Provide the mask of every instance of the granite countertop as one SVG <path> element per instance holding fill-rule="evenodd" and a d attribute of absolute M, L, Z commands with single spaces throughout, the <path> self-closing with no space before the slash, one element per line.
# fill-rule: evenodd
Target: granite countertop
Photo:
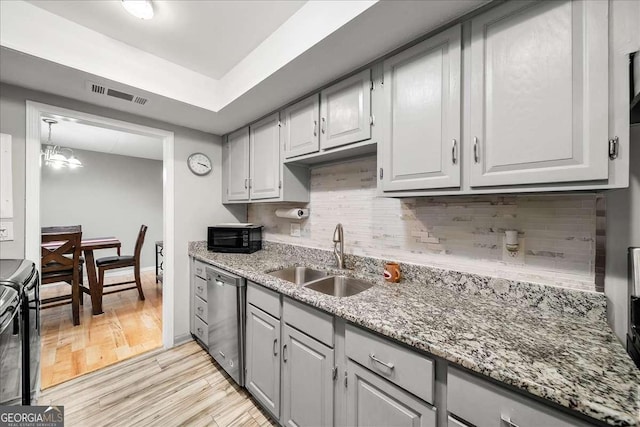
<path fill-rule="evenodd" d="M 189 255 L 236 274 L 295 299 L 340 317 L 346 320 L 494 379 L 611 425 L 622 426 L 640 426 L 640 373 L 602 316 L 593 318 L 544 310 L 538 307 L 514 307 L 490 297 L 466 294 L 444 286 L 437 286 L 427 280 L 394 284 L 386 283 L 381 277 L 347 272 L 351 276 L 367 279 L 375 283 L 373 287 L 352 297 L 340 298 L 322 294 L 271 276 L 267 272 L 295 265 L 315 266 L 326 270 L 327 266 L 292 250 L 288 253 L 267 249 L 251 254 L 227 254 L 208 252 L 204 243 L 196 242 L 190 244 Z"/>

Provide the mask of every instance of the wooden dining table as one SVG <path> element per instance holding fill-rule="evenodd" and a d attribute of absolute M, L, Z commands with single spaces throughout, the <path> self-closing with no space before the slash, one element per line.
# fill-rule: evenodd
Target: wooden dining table
<path fill-rule="evenodd" d="M 121 247 L 121 243 L 116 237 L 99 237 L 95 238 L 83 238 L 81 242 L 81 250 L 84 252 L 85 262 L 89 284 L 93 315 L 103 314 L 102 303 L 102 293 L 98 291 L 98 281 L 94 253 L 95 250 L 113 249 L 117 249 L 117 255 L 120 256 Z M 48 249 L 55 249 L 60 242 L 50 242 L 48 243 L 43 243 L 41 247 Z"/>

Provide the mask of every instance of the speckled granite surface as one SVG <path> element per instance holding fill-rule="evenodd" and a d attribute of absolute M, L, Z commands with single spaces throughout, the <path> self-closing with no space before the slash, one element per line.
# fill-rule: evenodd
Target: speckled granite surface
<path fill-rule="evenodd" d="M 580 304 L 580 297 L 557 289 L 551 292 L 529 286 L 518 298 L 515 282 L 493 284 L 488 280 L 464 284 L 456 282 L 470 280 L 455 273 L 421 277 L 413 272 L 408 275 L 412 280 L 390 285 L 377 276 L 350 271 L 346 274 L 374 281 L 375 286 L 353 297 L 339 298 L 325 295 L 270 276 L 266 272 L 294 265 L 318 266 L 325 269 L 333 263 L 328 252 L 283 245 L 267 244 L 266 249 L 249 255 L 210 253 L 203 242 L 190 243 L 189 253 L 196 258 L 245 277 L 264 286 L 404 343 L 611 425 L 640 425 L 640 374 L 607 324 L 601 312 L 605 302 L 597 303 L 599 295 L 586 293 L 582 302 L 592 308 L 585 310 L 574 308 L 563 310 L 562 305 Z M 360 271 L 371 271 L 359 265 Z"/>

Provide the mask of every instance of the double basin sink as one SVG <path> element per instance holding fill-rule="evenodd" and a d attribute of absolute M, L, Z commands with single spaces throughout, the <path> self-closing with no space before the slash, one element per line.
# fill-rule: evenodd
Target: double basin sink
<path fill-rule="evenodd" d="M 373 286 L 372 284 L 361 280 L 341 275 L 330 275 L 326 272 L 305 267 L 291 267 L 267 273 L 270 275 L 293 283 L 318 292 L 338 297 L 346 297 L 355 295 Z"/>

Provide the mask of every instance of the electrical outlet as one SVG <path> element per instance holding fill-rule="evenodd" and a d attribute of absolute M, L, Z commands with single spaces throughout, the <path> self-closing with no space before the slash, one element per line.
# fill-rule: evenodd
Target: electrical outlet
<path fill-rule="evenodd" d="M 290 236 L 295 237 L 301 237 L 301 227 L 299 223 L 290 223 Z"/>
<path fill-rule="evenodd" d="M 14 237 L 13 222 L 0 222 L 0 241 L 13 241 Z"/>
<path fill-rule="evenodd" d="M 525 262 L 524 258 L 525 252 L 525 237 L 518 237 L 518 252 L 515 254 L 507 250 L 504 239 L 503 238 L 502 245 L 502 261 L 511 264 L 523 265 Z"/>

